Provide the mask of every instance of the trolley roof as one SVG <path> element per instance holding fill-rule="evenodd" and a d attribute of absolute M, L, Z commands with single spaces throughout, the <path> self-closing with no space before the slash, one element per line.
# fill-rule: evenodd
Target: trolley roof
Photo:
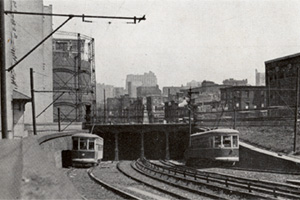
<path fill-rule="evenodd" d="M 195 133 L 191 135 L 191 137 L 196 136 L 212 135 L 227 135 L 234 134 L 238 134 L 240 133 L 236 130 L 232 129 L 216 129 L 212 130 L 204 132 Z"/>
<path fill-rule="evenodd" d="M 73 135 L 72 134 L 72 139 L 74 137 L 89 138 L 96 138 L 103 139 L 97 135 L 88 133 L 77 133 Z"/>

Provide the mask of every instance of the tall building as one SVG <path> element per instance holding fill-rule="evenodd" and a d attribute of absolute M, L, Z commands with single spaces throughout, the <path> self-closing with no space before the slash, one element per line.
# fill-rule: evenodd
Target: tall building
<path fill-rule="evenodd" d="M 297 74 L 297 70 L 300 65 L 300 53 L 295 54 L 270 60 L 265 62 L 266 80 L 266 84 L 268 100 L 268 106 L 288 106 L 295 107 L 296 103 L 296 96 Z M 291 113 L 293 112 L 288 111 Z"/>
<path fill-rule="evenodd" d="M 30 68 L 33 68 L 34 90 L 36 91 L 35 98 L 36 122 L 39 123 L 49 123 L 53 122 L 53 108 L 51 104 L 53 100 L 51 92 L 46 93 L 41 91 L 52 91 L 52 37 L 51 37 L 28 56 L 11 71 L 6 73 L 7 81 L 7 122 L 9 137 L 23 137 L 27 135 L 27 130 L 24 124 L 32 124 L 32 116 L 31 103 L 25 103 L 30 101 Z M 37 44 L 50 33 L 52 32 L 52 16 L 43 16 L 12 14 L 8 14 L 4 16 L 5 26 L 6 64 L 6 70 L 10 67 L 26 54 Z M 52 13 L 52 6 L 44 6 L 42 0 L 38 1 L 8 0 L 5 0 L 5 10 L 44 13 Z M 44 111 L 43 111 L 48 105 L 49 107 Z"/>
<path fill-rule="evenodd" d="M 257 69 L 255 69 L 255 76 L 256 86 L 265 86 L 265 73 L 259 72 L 258 73 Z"/>
<path fill-rule="evenodd" d="M 54 120 L 56 121 L 58 117 L 57 112 L 57 108 L 60 108 L 61 116 L 61 121 L 70 121 L 85 122 L 87 115 L 94 116 L 96 111 L 96 86 L 95 71 L 94 48 L 94 39 L 80 34 L 70 33 L 58 33 L 53 41 L 53 87 L 54 93 L 53 98 L 55 99 L 54 108 Z"/>
<path fill-rule="evenodd" d="M 223 85 L 232 86 L 247 86 L 248 84 L 248 80 L 246 79 L 240 80 L 236 80 L 232 78 L 228 79 L 227 79 L 223 81 Z"/>
<path fill-rule="evenodd" d="M 136 92 L 137 87 L 142 86 L 147 87 L 156 86 L 157 84 L 157 80 L 156 76 L 153 72 L 149 71 L 149 73 L 145 73 L 142 75 L 137 75 L 131 74 L 127 75 L 126 80 L 126 90 L 128 93 L 130 97 L 137 97 L 137 90 Z"/>

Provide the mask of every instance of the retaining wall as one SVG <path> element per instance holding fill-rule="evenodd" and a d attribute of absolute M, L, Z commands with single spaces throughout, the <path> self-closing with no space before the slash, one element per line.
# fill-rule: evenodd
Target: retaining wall
<path fill-rule="evenodd" d="M 298 159 L 290 157 L 280 154 L 257 148 L 251 145 L 241 142 L 240 143 L 240 160 L 238 164 L 235 166 L 242 168 L 250 168 L 260 170 L 272 170 L 280 172 L 291 172 L 300 173 L 300 159 Z"/>
<path fill-rule="evenodd" d="M 0 184 L 1 182 L 0 195 L 0 199 L 83 199 L 66 175 L 61 167 L 61 151 L 70 147 L 71 135 L 76 132 L 70 132 L 68 133 L 47 134 L 28 137 L 21 140 L 0 140 L 0 157 L 1 167 Z"/>

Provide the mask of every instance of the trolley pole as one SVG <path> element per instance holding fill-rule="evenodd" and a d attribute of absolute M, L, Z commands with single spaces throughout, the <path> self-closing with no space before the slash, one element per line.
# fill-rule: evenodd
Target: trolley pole
<path fill-rule="evenodd" d="M 33 70 L 34 69 L 30 68 L 30 82 L 31 92 L 31 96 L 32 112 L 32 117 L 33 131 L 34 135 L 37 135 L 36 128 L 36 124 L 35 109 L 35 105 L 34 90 L 34 83 L 33 74 Z"/>
<path fill-rule="evenodd" d="M 5 29 L 4 10 L 4 0 L 0 0 L 0 35 L 0 47 L 1 51 L 0 60 L 0 68 L 1 77 L 0 75 L 1 83 L 1 124 L 2 138 L 4 139 L 8 139 L 7 122 L 7 103 L 6 84 L 6 68 L 5 49 Z"/>
<path fill-rule="evenodd" d="M 299 97 L 299 69 L 300 69 L 298 65 L 297 70 L 296 86 L 296 99 L 295 114 L 294 130 L 294 152 L 296 152 L 297 146 L 297 137 L 298 121 L 298 113 Z"/>

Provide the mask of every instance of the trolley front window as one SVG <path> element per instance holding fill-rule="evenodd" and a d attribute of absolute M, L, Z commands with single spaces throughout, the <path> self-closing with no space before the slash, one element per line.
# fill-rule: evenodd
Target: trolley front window
<path fill-rule="evenodd" d="M 221 137 L 222 136 L 215 136 L 215 141 L 214 145 L 215 143 L 214 147 L 221 147 L 222 146 Z"/>
<path fill-rule="evenodd" d="M 238 147 L 238 136 L 232 136 L 233 142 L 233 147 Z"/>
<path fill-rule="evenodd" d="M 94 141 L 94 140 L 89 140 L 89 150 L 94 150 L 94 144 L 95 146 Z"/>
<path fill-rule="evenodd" d="M 223 136 L 223 146 L 226 147 L 231 147 L 231 136 Z"/>
<path fill-rule="evenodd" d="M 78 138 L 73 138 L 73 150 L 78 150 Z"/>
<path fill-rule="evenodd" d="M 85 139 L 81 138 L 80 141 L 80 150 L 87 150 L 87 139 Z"/>

